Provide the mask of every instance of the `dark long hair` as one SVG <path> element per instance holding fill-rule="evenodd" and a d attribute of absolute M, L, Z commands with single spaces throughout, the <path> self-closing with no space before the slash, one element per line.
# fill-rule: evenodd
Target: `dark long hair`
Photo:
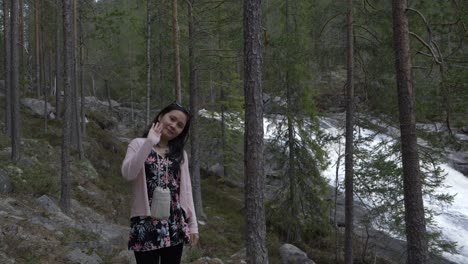
<path fill-rule="evenodd" d="M 161 110 L 154 119 L 153 123 L 159 122 L 159 117 L 162 116 L 171 111 L 176 110 L 183 112 L 186 115 L 187 119 L 185 126 L 181 133 L 177 137 L 173 139 L 168 142 L 169 148 L 169 152 L 168 156 L 176 160 L 179 165 L 184 161 L 184 156 L 183 152 L 184 150 L 184 146 L 188 139 L 188 135 L 190 128 L 190 121 L 191 117 L 189 111 L 182 106 L 178 103 L 172 103 Z M 145 138 L 148 136 L 149 131 L 152 125 L 151 123 L 145 131 L 142 137 Z M 176 172 L 180 168 L 176 168 Z"/>

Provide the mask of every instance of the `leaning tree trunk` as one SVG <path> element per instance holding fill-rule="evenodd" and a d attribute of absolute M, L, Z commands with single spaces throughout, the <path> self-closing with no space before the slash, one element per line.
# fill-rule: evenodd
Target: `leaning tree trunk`
<path fill-rule="evenodd" d="M 64 32 L 63 36 L 64 44 L 64 105 L 63 128 L 61 167 L 62 167 L 61 176 L 61 184 L 60 207 L 66 213 L 70 213 L 71 184 L 70 165 L 70 154 L 71 136 L 72 110 L 71 90 L 74 82 L 73 78 L 74 74 L 74 49 L 73 22 L 73 7 L 72 0 L 63 0 L 63 28 Z"/>
<path fill-rule="evenodd" d="M 13 0 L 9 3 L 11 3 L 11 14 L 10 12 L 11 30 L 10 56 L 11 64 L 10 78 L 11 96 L 11 126 L 11 130 L 12 160 L 19 161 L 20 157 L 20 120 L 19 97 L 19 49 L 21 48 L 21 44 L 19 42 L 19 3 L 17 0 Z"/>
<path fill-rule="evenodd" d="M 7 0 L 3 0 L 4 28 L 3 32 L 4 34 L 4 55 L 5 53 L 4 61 L 4 65 L 5 73 L 4 77 L 5 91 L 5 131 L 4 131 L 6 135 L 11 136 L 11 109 L 12 111 L 11 102 L 11 86 L 10 82 L 11 76 L 11 56 L 7 56 L 11 51 L 11 35 L 10 28 L 11 28 L 10 24 L 11 22 L 9 14 L 10 14 L 10 7 L 11 1 Z"/>
<path fill-rule="evenodd" d="M 177 0 L 173 0 L 172 3 L 172 17 L 173 31 L 174 45 L 175 77 L 175 89 L 176 101 L 181 103 L 182 99 L 181 85 L 180 62 L 180 54 L 179 49 L 180 43 L 180 34 L 177 15 Z"/>
<path fill-rule="evenodd" d="M 407 238 L 407 263 L 423 264 L 428 262 L 428 246 L 426 238 L 426 231 L 422 193 L 421 173 L 419 167 L 419 162 L 415 124 L 414 97 L 411 75 L 411 65 L 408 22 L 408 18 L 406 14 L 407 0 L 393 0 L 393 28 L 394 34 L 393 38 L 394 44 L 396 63 L 396 68 L 400 122 L 401 138 L 401 146 L 403 173 L 403 179 L 405 210 L 406 236 Z"/>
<path fill-rule="evenodd" d="M 354 61 L 353 12 L 353 0 L 347 0 L 348 7 L 347 22 L 347 71 L 346 94 L 346 132 L 345 155 L 345 235 L 344 252 L 345 264 L 353 264 L 353 247 L 354 213 L 354 185 L 353 181 L 354 175 L 354 158 L 353 160 L 354 150 L 353 146 L 354 142 L 353 134 L 354 130 Z"/>
<path fill-rule="evenodd" d="M 268 251 L 266 245 L 266 231 L 264 205 L 264 187 L 265 183 L 263 161 L 263 112 L 262 89 L 262 43 L 261 39 L 262 29 L 262 13 L 260 0 L 245 0 L 243 14 L 244 42 L 244 80 L 245 114 L 244 153 L 245 175 L 245 196 L 247 237 L 246 250 L 247 263 L 254 264 L 264 264 L 269 263 L 268 256 Z"/>

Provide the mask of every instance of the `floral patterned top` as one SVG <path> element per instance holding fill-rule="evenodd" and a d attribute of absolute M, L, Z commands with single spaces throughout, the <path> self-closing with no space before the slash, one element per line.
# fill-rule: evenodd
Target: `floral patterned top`
<path fill-rule="evenodd" d="M 170 215 L 167 220 L 158 220 L 150 216 L 138 216 L 130 218 L 130 233 L 128 245 L 129 250 L 140 251 L 147 251 L 176 245 L 184 242 L 189 244 L 190 235 L 185 212 L 179 203 L 180 183 L 180 179 L 179 174 L 174 170 L 180 166 L 175 166 L 177 161 L 171 158 L 163 158 L 152 149 L 145 162 L 146 183 L 148 192 L 148 198 L 151 206 L 153 191 L 157 186 L 170 189 L 171 197 L 171 204 Z"/>

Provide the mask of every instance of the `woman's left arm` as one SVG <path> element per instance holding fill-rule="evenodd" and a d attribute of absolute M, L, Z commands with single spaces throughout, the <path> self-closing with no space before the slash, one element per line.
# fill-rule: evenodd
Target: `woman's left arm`
<path fill-rule="evenodd" d="M 192 188 L 189 170 L 188 159 L 186 152 L 184 150 L 184 161 L 181 165 L 181 179 L 183 182 L 183 189 L 184 195 L 181 195 L 181 202 L 185 208 L 187 214 L 189 218 L 189 222 L 188 225 L 191 233 L 192 245 L 196 244 L 198 240 L 198 224 L 193 199 Z"/>

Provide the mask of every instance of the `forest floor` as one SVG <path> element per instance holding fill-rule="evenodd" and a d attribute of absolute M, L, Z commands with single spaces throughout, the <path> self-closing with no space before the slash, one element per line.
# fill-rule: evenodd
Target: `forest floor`
<path fill-rule="evenodd" d="M 10 161 L 9 156 L 11 150 L 9 138 L 0 132 L 0 173 L 10 177 L 12 188 L 9 192 L 0 194 L 0 263 L 85 263 L 78 260 L 94 263 L 132 263 L 133 259 L 132 253 L 126 250 L 126 241 L 128 234 L 130 188 L 120 175 L 120 167 L 126 148 L 125 135 L 120 135 L 103 125 L 103 121 L 110 120 L 105 112 L 88 113 L 87 135 L 84 143 L 86 159 L 80 161 L 76 151 L 72 151 L 71 172 L 73 181 L 72 202 L 72 212 L 68 215 L 63 214 L 58 207 L 60 192 L 60 166 L 62 122 L 57 120 L 49 120 L 48 131 L 44 131 L 44 120 L 22 107 L 21 114 L 22 159 L 17 163 Z M 203 207 L 208 219 L 200 223 L 200 241 L 199 246 L 192 248 L 187 247 L 184 254 L 184 263 L 206 263 L 207 257 L 220 259 L 225 263 L 241 263 L 245 258 L 245 221 L 243 188 L 227 185 L 220 179 L 202 172 L 202 187 Z M 308 236 L 313 238 L 295 245 L 303 250 L 317 263 L 323 264 L 340 263 L 335 261 L 336 251 L 336 234 L 342 242 L 342 233 L 323 232 Z M 281 263 L 279 249 L 285 242 L 281 233 L 267 220 L 267 241 L 270 263 L 275 264 Z M 0 96 L 0 115 L 4 116 L 4 98 Z M 357 242 L 355 252 L 362 252 L 363 245 Z M 393 263 L 382 259 L 377 259 L 378 263 Z M 0 130 L 4 128 L 3 118 L 0 122 Z"/>

